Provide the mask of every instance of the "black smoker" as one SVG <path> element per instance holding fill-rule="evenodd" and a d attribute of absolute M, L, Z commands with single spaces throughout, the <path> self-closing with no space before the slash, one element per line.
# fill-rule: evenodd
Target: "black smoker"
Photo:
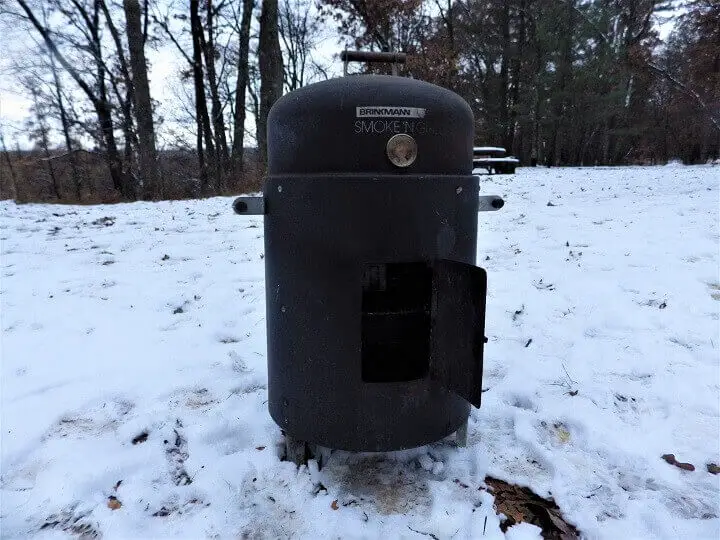
<path fill-rule="evenodd" d="M 356 75 L 313 84 L 285 95 L 272 108 L 268 122 L 268 173 L 262 198 L 240 197 L 233 204 L 238 214 L 264 214 L 269 406 L 271 416 L 286 434 L 290 458 L 300 462 L 311 445 L 355 451 L 397 450 L 431 443 L 457 431 L 463 445 L 471 405 L 480 406 L 485 314 L 486 272 L 475 266 L 478 211 L 499 209 L 504 203 L 498 196 L 479 197 L 479 178 L 472 175 L 474 119 L 468 104 L 453 92 L 431 84 L 398 76 Z M 404 62 L 402 53 L 345 53 L 342 59 Z"/>

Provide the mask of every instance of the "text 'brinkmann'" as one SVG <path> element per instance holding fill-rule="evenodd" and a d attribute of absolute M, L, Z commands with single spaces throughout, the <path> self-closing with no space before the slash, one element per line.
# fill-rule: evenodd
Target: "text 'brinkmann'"
<path fill-rule="evenodd" d="M 408 107 L 384 106 L 363 106 L 361 107 L 356 107 L 356 117 L 361 118 L 373 117 L 380 118 L 424 118 L 426 114 L 426 108 Z"/>

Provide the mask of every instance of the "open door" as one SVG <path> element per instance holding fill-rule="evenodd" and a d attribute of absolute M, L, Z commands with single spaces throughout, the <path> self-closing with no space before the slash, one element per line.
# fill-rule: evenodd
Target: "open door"
<path fill-rule="evenodd" d="M 445 260 L 433 262 L 429 376 L 445 388 L 459 395 L 476 407 L 481 406 L 482 378 L 487 281 L 486 270 L 468 264 Z"/>

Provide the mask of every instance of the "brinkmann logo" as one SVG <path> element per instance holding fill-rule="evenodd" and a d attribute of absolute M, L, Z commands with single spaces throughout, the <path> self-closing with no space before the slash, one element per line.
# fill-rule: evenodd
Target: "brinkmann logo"
<path fill-rule="evenodd" d="M 424 118 L 426 113 L 426 108 L 386 106 L 363 106 L 361 107 L 356 107 L 356 116 L 359 118 L 366 118 L 370 117 L 381 118 Z"/>

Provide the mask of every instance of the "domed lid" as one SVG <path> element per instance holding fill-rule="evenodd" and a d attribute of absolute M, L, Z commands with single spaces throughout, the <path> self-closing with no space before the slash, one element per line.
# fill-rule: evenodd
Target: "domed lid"
<path fill-rule="evenodd" d="M 271 109 L 268 120 L 268 174 L 348 173 L 353 174 L 447 174 L 468 175 L 472 174 L 472 155 L 474 123 L 471 109 L 461 97 L 451 91 L 429 83 L 402 77 L 378 75 L 354 75 L 312 84 L 283 96 Z"/>

